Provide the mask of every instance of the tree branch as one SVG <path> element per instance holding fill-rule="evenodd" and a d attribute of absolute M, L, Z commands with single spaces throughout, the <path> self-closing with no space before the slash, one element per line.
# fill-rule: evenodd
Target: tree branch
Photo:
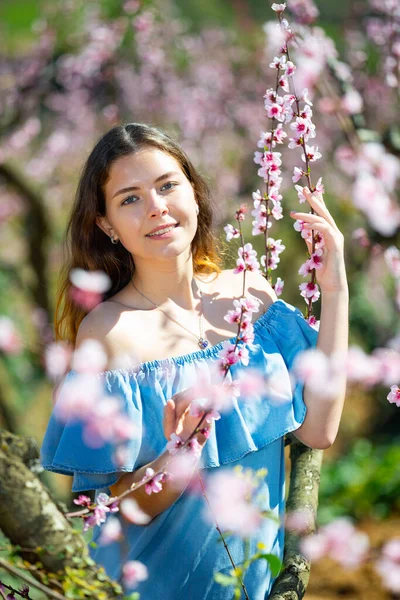
<path fill-rule="evenodd" d="M 315 529 L 316 516 L 318 504 L 318 494 L 323 451 L 309 448 L 291 436 L 290 456 L 291 462 L 291 467 L 289 493 L 286 505 L 287 512 L 304 509 L 310 509 L 314 516 L 314 526 L 306 532 L 313 533 Z M 299 552 L 299 536 L 288 531 L 285 535 L 285 547 L 282 571 L 275 581 L 268 600 L 300 600 L 304 597 L 310 576 L 310 562 Z"/>
<path fill-rule="evenodd" d="M 44 309 L 50 317 L 50 304 L 48 294 L 47 261 L 47 243 L 50 232 L 50 227 L 44 207 L 41 195 L 32 182 L 28 181 L 24 175 L 16 166 L 9 163 L 0 163 L 0 175 L 5 181 L 9 185 L 14 188 L 23 199 L 28 210 L 27 211 L 25 222 L 28 241 L 28 252 L 29 262 L 36 277 L 35 281 L 30 288 L 30 292 L 36 305 Z"/>
<path fill-rule="evenodd" d="M 2 430 L 0 434 L 0 480 L 2 507 L 0 514 L 0 528 L 13 545 L 21 546 L 18 554 L 36 568 L 31 574 L 39 580 L 43 578 L 63 589 L 75 588 L 85 590 L 86 596 L 95 599 L 105 598 L 109 599 L 120 598 L 123 592 L 121 586 L 107 577 L 101 567 L 97 567 L 89 555 L 86 541 L 69 523 L 49 492 L 35 474 L 38 470 L 38 447 L 34 439 L 21 437 Z M 82 579 L 82 571 L 86 575 Z"/>

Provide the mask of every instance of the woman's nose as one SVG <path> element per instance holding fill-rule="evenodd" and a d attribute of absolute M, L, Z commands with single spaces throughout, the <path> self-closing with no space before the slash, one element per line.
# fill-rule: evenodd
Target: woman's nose
<path fill-rule="evenodd" d="M 168 214 L 169 210 L 167 205 L 166 198 L 154 191 L 154 192 L 150 193 L 149 204 L 149 210 L 151 216 L 157 216 L 165 214 Z"/>

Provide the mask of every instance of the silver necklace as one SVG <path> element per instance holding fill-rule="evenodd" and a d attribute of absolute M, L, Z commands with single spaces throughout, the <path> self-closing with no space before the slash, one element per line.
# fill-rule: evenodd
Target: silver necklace
<path fill-rule="evenodd" d="M 197 339 L 198 346 L 202 349 L 206 349 L 209 343 L 204 337 L 203 316 L 203 295 L 201 290 L 197 287 L 200 295 L 201 305 L 201 311 L 199 317 L 199 328 L 200 336 L 198 336 L 189 330 L 185 327 L 179 322 L 166 313 L 164 310 L 160 309 L 165 315 L 169 319 L 174 322 Z M 159 305 L 152 301 L 139 290 L 131 280 L 132 285 L 134 288 L 140 295 L 154 306 L 159 308 Z"/>

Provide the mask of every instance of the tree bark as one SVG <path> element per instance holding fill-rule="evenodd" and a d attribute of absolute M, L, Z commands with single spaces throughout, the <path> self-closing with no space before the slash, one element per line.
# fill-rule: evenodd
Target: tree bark
<path fill-rule="evenodd" d="M 310 509 L 314 517 L 314 523 L 306 533 L 311 535 L 315 530 L 316 516 L 318 504 L 318 494 L 323 451 L 309 448 L 291 436 L 290 452 L 291 468 L 289 492 L 286 507 L 287 513 L 298 510 Z M 299 536 L 291 532 L 286 532 L 285 539 L 285 547 L 282 571 L 275 581 L 268 600 L 300 600 L 304 597 L 309 580 L 311 563 L 299 551 Z"/>
<path fill-rule="evenodd" d="M 119 585 L 108 578 L 102 568 L 96 566 L 89 556 L 86 541 L 71 525 L 62 513 L 68 510 L 56 501 L 34 473 L 40 471 L 38 459 L 39 453 L 36 442 L 31 438 L 24 438 L 2 430 L 0 434 L 0 496 L 1 500 L 0 529 L 13 545 L 21 546 L 20 556 L 32 566 L 40 564 L 37 570 L 31 572 L 38 580 L 42 580 L 43 574 L 50 580 L 58 581 L 58 586 L 48 583 L 48 587 L 70 593 L 77 589 L 75 597 L 105 600 L 122 597 L 122 591 Z"/>

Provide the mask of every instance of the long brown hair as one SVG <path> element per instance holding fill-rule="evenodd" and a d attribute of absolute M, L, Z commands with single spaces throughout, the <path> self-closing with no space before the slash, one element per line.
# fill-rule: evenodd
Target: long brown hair
<path fill-rule="evenodd" d="M 104 296 L 104 300 L 111 297 L 128 284 L 132 278 L 135 268 L 132 256 L 121 243 L 114 245 L 110 243 L 110 238 L 96 225 L 96 217 L 106 215 L 106 206 L 104 187 L 108 179 L 111 165 L 119 158 L 136 152 L 146 146 L 152 146 L 174 157 L 180 165 L 183 172 L 192 185 L 199 208 L 198 227 L 192 243 L 192 253 L 194 273 L 219 273 L 221 261 L 217 248 L 216 239 L 212 231 L 213 211 L 213 204 L 209 188 L 206 181 L 195 168 L 179 144 L 168 135 L 153 127 L 145 124 L 129 123 L 110 130 L 99 140 L 86 161 L 81 175 L 66 231 L 64 243 L 66 257 L 61 271 L 57 293 L 54 322 L 56 340 L 61 339 L 75 344 L 77 332 L 80 324 L 87 312 L 73 301 L 70 296 L 71 283 L 68 276 L 72 268 L 81 268 L 87 270 L 102 270 L 109 276 L 112 282 L 111 287 Z"/>

